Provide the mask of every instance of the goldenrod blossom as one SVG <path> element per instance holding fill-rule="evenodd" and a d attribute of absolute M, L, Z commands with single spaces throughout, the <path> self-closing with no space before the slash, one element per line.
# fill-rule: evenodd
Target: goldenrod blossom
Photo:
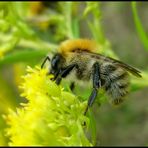
<path fill-rule="evenodd" d="M 86 122 L 87 127 L 89 123 L 89 119 L 83 115 L 86 105 L 86 101 L 82 102 L 74 95 L 69 92 L 64 91 L 64 90 L 61 86 L 57 86 L 54 82 L 50 80 L 51 76 L 46 76 L 47 70 L 45 69 L 41 69 L 37 67 L 33 69 L 29 67 L 27 68 L 28 74 L 23 77 L 24 81 L 22 86 L 23 92 L 22 96 L 26 97 L 28 103 L 22 105 L 22 107 L 17 109 L 16 111 L 10 110 L 9 114 L 5 117 L 7 122 L 9 126 L 7 130 L 7 134 L 10 138 L 9 146 L 90 146 L 92 145 L 88 140 L 84 132 L 83 122 Z"/>

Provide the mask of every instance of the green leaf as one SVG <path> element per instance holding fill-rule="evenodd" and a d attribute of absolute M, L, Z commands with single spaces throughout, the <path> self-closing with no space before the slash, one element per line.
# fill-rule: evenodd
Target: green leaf
<path fill-rule="evenodd" d="M 136 2 L 132 2 L 132 10 L 134 18 L 134 22 L 135 22 L 136 29 L 141 40 L 141 41 L 143 44 L 146 50 L 148 50 L 148 38 L 146 32 L 145 32 L 141 22 L 138 16 L 136 5 Z"/>
<path fill-rule="evenodd" d="M 41 51 L 37 50 L 33 50 L 25 49 L 27 50 L 16 51 L 9 54 L 4 57 L 5 58 L 0 59 L 0 66 L 4 65 L 5 64 L 11 64 L 19 62 L 26 62 L 34 60 L 38 58 L 40 58 L 46 55 L 49 51 L 45 50 L 39 50 Z"/>

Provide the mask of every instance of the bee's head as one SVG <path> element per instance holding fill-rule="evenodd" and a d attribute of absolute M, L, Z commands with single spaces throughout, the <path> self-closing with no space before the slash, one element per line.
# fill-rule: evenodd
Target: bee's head
<path fill-rule="evenodd" d="M 51 60 L 51 65 L 50 74 L 53 74 L 54 76 L 54 80 L 56 78 L 61 68 L 63 58 L 61 54 L 57 53 L 56 53 Z"/>

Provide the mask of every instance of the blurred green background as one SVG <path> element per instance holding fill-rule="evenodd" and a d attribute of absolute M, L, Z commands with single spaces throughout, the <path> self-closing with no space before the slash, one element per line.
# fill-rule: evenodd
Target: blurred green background
<path fill-rule="evenodd" d="M 0 84 L 0 145 L 7 145 L 8 139 L 4 136 L 6 124 L 2 116 L 3 114 L 7 114 L 9 108 L 14 109 L 19 106 L 19 102 L 27 102 L 24 98 L 20 97 L 21 90 L 20 92 L 19 86 L 22 80 L 21 76 L 25 74 L 27 65 L 31 66 L 40 65 L 47 53 L 52 53 L 57 50 L 57 48 L 60 42 L 66 39 L 77 38 L 93 38 L 103 48 L 99 49 L 101 53 L 121 60 L 141 70 L 144 74 L 144 78 L 139 80 L 140 79 L 132 78 L 132 83 L 131 92 L 124 103 L 116 108 L 111 106 L 107 101 L 99 107 L 97 103 L 93 106 L 93 111 L 96 124 L 97 145 L 106 146 L 124 146 L 128 145 L 133 146 L 148 145 L 148 61 L 148 40 L 146 32 L 148 31 L 148 23 L 147 19 L 148 11 L 148 2 L 139 2 L 135 3 L 127 2 L 1 2 L 0 7 Z M 89 96 L 90 90 L 82 96 Z M 80 94 L 77 90 L 76 94 Z"/>

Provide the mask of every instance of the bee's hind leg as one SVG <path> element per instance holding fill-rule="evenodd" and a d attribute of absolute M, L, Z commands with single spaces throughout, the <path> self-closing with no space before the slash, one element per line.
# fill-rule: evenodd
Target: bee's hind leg
<path fill-rule="evenodd" d="M 88 108 L 92 106 L 94 102 L 96 97 L 97 97 L 98 90 L 101 86 L 100 70 L 100 67 L 98 63 L 97 62 L 95 63 L 94 64 L 92 68 L 93 68 L 93 75 L 92 73 L 93 77 L 93 89 L 89 98 L 86 109 L 85 110 L 84 114 L 85 116 L 88 110 Z"/>

